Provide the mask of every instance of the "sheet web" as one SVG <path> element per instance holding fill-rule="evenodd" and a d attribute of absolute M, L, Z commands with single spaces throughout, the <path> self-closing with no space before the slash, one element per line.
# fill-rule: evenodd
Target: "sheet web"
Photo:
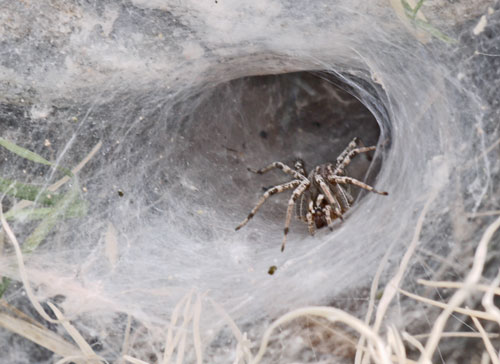
<path fill-rule="evenodd" d="M 499 137 L 498 86 L 490 75 L 498 70 L 498 10 L 477 1 L 474 13 L 462 3 L 444 5 L 438 1 L 411 3 L 320 1 L 312 5 L 286 1 L 183 3 L 135 0 L 131 2 L 8 4 L 3 20 L 0 84 L 3 94 L 0 107 L 1 133 L 2 244 L 0 270 L 3 280 L 0 353 L 8 363 L 53 362 L 62 357 L 68 362 L 207 362 L 211 363 L 304 362 L 404 362 L 406 357 L 416 361 L 470 362 L 493 354 L 499 318 L 492 299 L 497 282 L 496 214 L 498 209 Z M 267 188 L 289 180 L 277 171 L 260 176 L 247 171 L 278 160 L 291 165 L 298 156 L 310 167 L 334 160 L 355 135 L 378 151 L 355 159 L 348 174 L 389 192 L 388 197 L 361 192 L 352 208 L 331 232 L 324 228 L 311 238 L 304 223 L 293 221 L 285 253 L 280 252 L 288 193 L 272 197 L 244 229 L 233 231 Z M 422 296 L 444 304 L 438 309 L 421 304 Z M 42 332 L 46 340 L 37 341 L 34 332 Z"/>

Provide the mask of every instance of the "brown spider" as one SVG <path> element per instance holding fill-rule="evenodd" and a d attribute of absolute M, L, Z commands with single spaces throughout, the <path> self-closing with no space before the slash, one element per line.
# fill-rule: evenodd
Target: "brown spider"
<path fill-rule="evenodd" d="M 257 170 L 248 168 L 252 173 L 263 174 L 275 168 L 281 169 L 285 173 L 295 177 L 292 181 L 272 187 L 266 191 L 246 218 L 235 230 L 245 226 L 267 199 L 273 195 L 287 190 L 294 189 L 288 204 L 284 232 L 284 236 L 281 251 L 284 250 L 294 205 L 300 196 L 300 200 L 296 207 L 296 217 L 307 223 L 310 234 L 314 235 L 315 230 L 327 226 L 332 230 L 332 221 L 337 218 L 343 221 L 343 215 L 350 207 L 354 200 L 344 186 L 350 184 L 381 195 L 388 195 L 388 192 L 381 192 L 366 184 L 356 179 L 346 176 L 345 169 L 355 155 L 376 150 L 375 146 L 363 147 L 359 138 L 354 138 L 337 158 L 335 165 L 328 163 L 317 166 L 307 175 L 304 163 L 301 159 L 295 161 L 294 170 L 281 162 L 275 162 L 264 168 Z"/>

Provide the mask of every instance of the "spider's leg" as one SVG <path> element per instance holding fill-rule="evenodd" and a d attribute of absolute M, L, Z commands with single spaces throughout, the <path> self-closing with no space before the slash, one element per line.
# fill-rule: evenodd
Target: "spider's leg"
<path fill-rule="evenodd" d="M 351 184 L 369 191 L 372 192 L 382 195 L 388 195 L 388 192 L 382 192 L 375 189 L 371 186 L 364 183 L 356 179 L 350 177 L 338 176 L 329 176 L 329 180 L 333 183 Z"/>
<path fill-rule="evenodd" d="M 331 231 L 333 230 L 332 224 L 333 224 L 331 217 L 331 213 L 332 213 L 330 204 L 324 207 L 326 208 L 323 208 L 323 211 L 325 214 L 326 219 L 327 223 L 328 226 Z"/>
<path fill-rule="evenodd" d="M 354 199 L 348 191 L 335 184 L 328 181 L 332 184 L 332 188 L 334 188 L 334 189 L 333 193 L 337 196 L 341 195 L 339 197 L 344 200 L 340 202 L 345 206 L 344 212 L 346 210 L 347 210 L 354 201 Z M 326 168 L 328 172 L 327 179 L 331 176 L 335 176 L 333 165 L 329 162 L 326 166 Z M 343 203 L 344 201 L 348 202 L 344 204 Z"/>
<path fill-rule="evenodd" d="M 317 198 L 316 199 L 316 205 L 317 207 L 321 206 L 322 203 L 324 199 L 324 195 L 322 194 L 318 194 Z M 313 209 L 313 205 L 311 205 L 311 207 L 309 208 Z M 312 200 L 311 203 L 312 204 Z"/>
<path fill-rule="evenodd" d="M 323 199 L 324 201 L 325 197 L 323 194 L 319 194 L 316 200 L 316 208 L 320 208 L 323 204 Z M 335 205 L 335 209 L 339 209 L 340 213 L 335 215 L 339 218 L 342 220 L 343 220 L 341 207 L 338 203 L 338 201 L 336 198 L 334 199 L 336 203 Z M 331 214 L 332 208 L 330 204 L 329 204 L 325 205 L 329 207 L 329 210 Z M 325 208 L 324 207 L 320 210 L 324 213 L 325 212 Z"/>
<path fill-rule="evenodd" d="M 365 147 L 357 148 L 352 150 L 342 159 L 338 158 L 336 163 L 335 170 L 333 174 L 337 175 L 341 174 L 344 170 L 351 162 L 354 157 L 359 154 L 368 152 L 376 150 L 376 146 L 372 146 L 370 147 Z"/>
<path fill-rule="evenodd" d="M 354 198 L 353 197 L 347 190 L 343 189 L 342 189 L 345 194 L 347 198 L 347 200 L 349 204 L 349 206 L 354 202 Z"/>
<path fill-rule="evenodd" d="M 248 168 L 249 171 L 258 174 L 263 174 L 273 169 L 279 169 L 283 171 L 283 172 L 292 176 L 296 179 L 298 179 L 303 180 L 307 178 L 299 172 L 294 170 L 283 163 L 281 162 L 274 162 L 269 165 L 265 167 L 260 169 L 255 170 L 257 169 Z"/>
<path fill-rule="evenodd" d="M 308 222 L 308 228 L 310 235 L 314 235 L 315 233 L 315 226 L 311 211 L 306 214 L 307 224 Z"/>
<path fill-rule="evenodd" d="M 339 202 L 341 209 L 342 213 L 348 210 L 349 209 L 353 199 L 348 192 L 343 189 L 339 184 L 335 183 L 330 183 L 330 186 L 332 191 L 336 198 Z"/>
<path fill-rule="evenodd" d="M 255 215 L 258 210 L 267 199 L 271 196 L 277 193 L 281 193 L 282 192 L 296 187 L 300 185 L 301 181 L 295 180 L 290 182 L 273 187 L 267 190 L 262 196 L 255 207 L 251 211 L 245 220 L 244 220 L 236 227 L 236 231 L 248 223 L 249 220 Z"/>
<path fill-rule="evenodd" d="M 334 198 L 330 189 L 321 175 L 315 175 L 315 180 L 319 185 L 322 190 L 326 196 L 329 203 L 329 204 L 333 206 L 333 210 L 335 214 L 336 215 L 340 217 L 338 218 L 342 218 L 342 216 L 341 207 L 337 199 Z"/>
<path fill-rule="evenodd" d="M 336 163 L 337 165 L 343 161 L 350 151 L 356 149 L 361 143 L 362 145 L 361 141 L 358 137 L 354 137 L 352 140 L 343 151 L 337 158 Z"/>
<path fill-rule="evenodd" d="M 299 200 L 298 201 L 295 206 L 296 207 L 295 212 L 295 216 L 299 219 L 307 223 L 307 217 L 306 215 L 309 210 L 307 206 L 307 197 L 308 197 L 305 193 L 301 195 Z"/>
<path fill-rule="evenodd" d="M 293 210 L 293 208 L 295 204 L 296 199 L 300 196 L 306 191 L 310 184 L 309 180 L 305 178 L 305 180 L 301 182 L 299 186 L 294 190 L 288 204 L 285 223 L 284 234 L 283 242 L 281 247 L 281 251 L 284 251 L 287 235 L 289 231 L 289 227 Z"/>

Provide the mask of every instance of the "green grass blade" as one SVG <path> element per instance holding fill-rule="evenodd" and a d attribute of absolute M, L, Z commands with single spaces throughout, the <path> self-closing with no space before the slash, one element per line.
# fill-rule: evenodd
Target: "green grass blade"
<path fill-rule="evenodd" d="M 34 251 L 52 230 L 56 225 L 56 224 L 62 220 L 70 207 L 74 204 L 78 197 L 79 189 L 79 185 L 75 177 L 72 181 L 73 182 L 73 186 L 45 217 L 26 240 L 23 246 L 23 252 L 28 254 Z"/>
<path fill-rule="evenodd" d="M 416 17 L 418 12 L 422 6 L 424 2 L 424 0 L 419 0 L 419 1 L 413 10 L 412 18 L 414 21 Z"/>
<path fill-rule="evenodd" d="M 5 214 L 5 218 L 10 221 L 14 220 L 23 221 L 33 221 L 40 220 L 46 218 L 50 214 L 55 212 L 54 208 L 47 207 L 43 208 L 35 208 L 31 209 L 11 210 Z M 86 215 L 88 210 L 88 204 L 82 200 L 75 201 L 71 206 L 70 205 L 64 215 L 64 218 L 77 218 L 82 217 Z"/>
<path fill-rule="evenodd" d="M 57 202 L 61 200 L 62 196 L 58 194 L 54 194 L 53 192 L 45 191 L 41 188 L 32 185 L 6 179 L 0 178 L 0 192 L 13 197 L 23 200 L 36 201 L 44 205 L 51 206 L 55 205 Z"/>
<path fill-rule="evenodd" d="M 7 140 L 0 137 L 0 145 L 7 149 L 13 153 L 21 157 L 40 164 L 51 166 L 54 164 L 39 155 L 27 149 L 21 147 Z"/>
<path fill-rule="evenodd" d="M 440 31 L 428 23 L 419 19 L 415 19 L 415 22 L 417 26 L 425 30 L 432 35 L 437 38 L 445 42 L 451 44 L 455 44 L 459 42 L 457 40 L 450 37 Z"/>
<path fill-rule="evenodd" d="M 427 22 L 421 19 L 417 19 L 417 15 L 419 11 L 423 5 L 425 0 L 419 0 L 414 9 L 411 7 L 407 0 L 401 0 L 401 3 L 404 9 L 406 15 L 409 19 L 413 21 L 416 26 L 426 31 L 435 37 L 445 42 L 450 44 L 454 44 L 458 43 L 457 40 L 453 39 L 437 29 Z"/>
<path fill-rule="evenodd" d="M 406 14 L 409 15 L 413 13 L 413 9 L 406 0 L 401 0 L 401 3 L 404 9 Z"/>
<path fill-rule="evenodd" d="M 5 292 L 8 288 L 12 280 L 6 277 L 2 277 L 0 284 L 0 298 L 2 297 Z"/>
<path fill-rule="evenodd" d="M 62 167 L 57 166 L 53 163 L 49 161 L 37 154 L 25 148 L 19 146 L 12 142 L 0 137 L 0 146 L 2 146 L 13 153 L 21 157 L 31 161 L 37 163 L 49 166 L 56 168 L 72 178 L 73 174 L 69 169 Z"/>
<path fill-rule="evenodd" d="M 404 9 L 406 16 L 412 20 L 415 20 L 416 17 L 418 12 L 422 6 L 425 0 L 418 0 L 420 1 L 416 4 L 415 8 L 412 8 L 409 3 L 405 0 L 401 0 L 401 3 Z"/>

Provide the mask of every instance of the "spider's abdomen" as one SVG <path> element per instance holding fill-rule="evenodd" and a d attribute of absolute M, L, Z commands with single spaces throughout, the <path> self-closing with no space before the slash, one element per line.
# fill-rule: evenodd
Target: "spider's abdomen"
<path fill-rule="evenodd" d="M 314 223 L 317 229 L 327 226 L 326 216 L 323 214 L 315 214 L 314 217 Z"/>

